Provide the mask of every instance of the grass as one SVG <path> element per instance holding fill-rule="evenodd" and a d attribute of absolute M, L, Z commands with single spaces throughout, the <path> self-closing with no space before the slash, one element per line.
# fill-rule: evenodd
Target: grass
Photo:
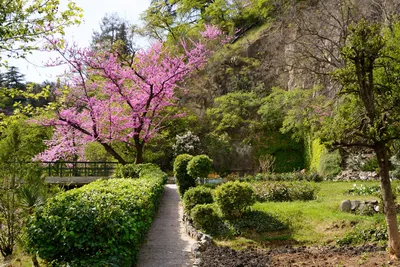
<path fill-rule="evenodd" d="M 344 194 L 353 187 L 354 182 L 327 182 L 315 183 L 320 188 L 316 200 L 304 202 L 303 201 L 287 202 L 259 202 L 253 205 L 252 209 L 262 211 L 275 217 L 289 226 L 289 229 L 275 232 L 267 232 L 259 234 L 248 231 L 232 239 L 218 240 L 216 241 L 222 245 L 230 246 L 237 249 L 241 249 L 252 246 L 267 247 L 284 244 L 325 245 L 336 245 L 335 240 L 342 237 L 347 233 L 353 230 L 355 226 L 363 228 L 374 227 L 378 222 L 382 222 L 384 218 L 383 214 L 377 214 L 373 216 L 365 216 L 341 212 L 339 209 L 340 202 L 346 199 L 353 200 L 370 200 L 374 199 L 379 200 L 377 196 L 361 196 Z M 367 186 L 378 185 L 380 182 L 373 182 L 369 181 L 361 183 Z M 397 181 L 392 185 L 400 185 Z M 357 181 L 357 185 L 362 184 Z"/>

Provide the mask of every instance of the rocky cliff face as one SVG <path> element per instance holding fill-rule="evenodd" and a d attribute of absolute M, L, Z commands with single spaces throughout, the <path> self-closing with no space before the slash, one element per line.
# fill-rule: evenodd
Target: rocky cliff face
<path fill-rule="evenodd" d="M 334 97 L 340 89 L 340 85 L 333 79 L 332 72 L 342 67 L 344 63 L 341 58 L 341 49 L 346 43 L 352 24 L 363 19 L 374 21 L 384 21 L 391 24 L 390 14 L 400 13 L 400 1 L 373 0 L 288 0 L 275 2 L 284 4 L 277 5 L 270 22 L 252 29 L 233 43 L 222 47 L 210 61 L 206 68 L 187 81 L 185 86 L 189 92 L 182 100 L 183 105 L 188 107 L 201 117 L 205 115 L 207 108 L 212 107 L 214 98 L 235 91 L 253 91 L 262 98 L 268 95 L 273 87 L 279 87 L 286 90 L 300 89 L 321 88 L 317 93 Z M 241 169 L 249 168 L 256 169 L 248 161 L 252 161 L 252 153 L 246 149 L 247 153 L 237 153 L 232 168 Z M 234 149 L 238 151 L 242 149 L 240 141 Z"/>
<path fill-rule="evenodd" d="M 189 95 L 184 98 L 184 102 L 196 110 L 201 116 L 207 107 L 211 106 L 215 97 L 234 91 L 256 91 L 262 96 L 267 95 L 272 87 L 277 86 L 289 90 L 296 88 L 311 88 L 315 86 L 321 86 L 323 94 L 334 96 L 339 87 L 330 74 L 336 69 L 344 65 L 340 56 L 340 48 L 345 44 L 350 31 L 348 26 L 362 19 L 390 22 L 390 14 L 400 13 L 400 2 L 392 0 L 309 0 L 297 1 L 293 0 L 277 6 L 274 12 L 270 22 L 250 31 L 234 43 L 222 48 L 210 62 L 206 69 L 196 75 L 188 81 L 186 87 L 190 89 Z"/>

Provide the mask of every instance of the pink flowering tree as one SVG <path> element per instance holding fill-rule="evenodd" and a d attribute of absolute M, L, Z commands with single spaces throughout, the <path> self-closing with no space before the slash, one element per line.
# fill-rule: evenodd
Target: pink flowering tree
<path fill-rule="evenodd" d="M 145 143 L 151 139 L 160 129 L 162 122 L 176 115 L 165 113 L 166 108 L 175 105 L 176 101 L 174 91 L 191 72 L 199 68 L 205 63 L 211 52 L 207 48 L 207 41 L 217 39 L 218 31 L 213 27 L 208 27 L 202 34 L 205 38 L 200 41 L 181 42 L 181 53 L 175 53 L 161 43 L 156 43 L 146 50 L 137 52 L 128 63 L 120 61 L 117 54 L 105 52 L 95 52 L 89 49 L 80 49 L 75 46 L 63 46 L 51 39 L 50 44 L 61 54 L 54 64 L 68 64 L 70 69 L 68 84 L 63 88 L 57 89 L 57 97 L 62 100 L 50 107 L 55 113 L 55 117 L 42 119 L 38 121 L 41 125 L 54 126 L 53 140 L 47 141 L 48 149 L 35 158 L 39 160 L 50 161 L 62 159 L 70 159 L 72 155 L 79 154 L 86 143 L 93 142 L 98 142 L 121 164 L 127 163 L 112 146 L 117 142 L 123 142 L 135 148 L 136 152 L 136 163 L 141 163 Z"/>

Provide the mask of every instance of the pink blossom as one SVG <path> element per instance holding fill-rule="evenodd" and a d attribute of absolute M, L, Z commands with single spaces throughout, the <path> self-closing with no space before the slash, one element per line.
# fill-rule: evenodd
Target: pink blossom
<path fill-rule="evenodd" d="M 89 49 L 81 49 L 74 45 L 58 46 L 58 40 L 49 40 L 50 44 L 59 52 L 60 56 L 54 64 L 68 64 L 70 69 L 67 90 L 60 88 L 56 91 L 56 96 L 63 99 L 62 107 L 57 110 L 54 118 L 47 118 L 37 122 L 43 125 L 55 126 L 52 140 L 46 142 L 48 149 L 35 158 L 48 161 L 71 158 L 73 154 L 83 156 L 83 148 L 86 143 L 93 142 L 98 142 L 104 146 L 110 146 L 116 142 L 124 142 L 137 148 L 139 142 L 131 140 L 137 137 L 142 145 L 150 140 L 160 130 L 162 122 L 172 117 L 160 114 L 165 108 L 176 105 L 176 98 L 174 92 L 178 84 L 194 70 L 200 68 L 210 56 L 210 52 L 202 42 L 190 43 L 190 48 L 183 42 L 184 54 L 180 55 L 174 54 L 161 43 L 156 43 L 146 50 L 138 51 L 134 57 L 132 65 L 121 64 L 116 54 L 103 52 L 95 52 Z M 208 26 L 204 36 L 215 38 L 221 32 L 214 27 Z"/>

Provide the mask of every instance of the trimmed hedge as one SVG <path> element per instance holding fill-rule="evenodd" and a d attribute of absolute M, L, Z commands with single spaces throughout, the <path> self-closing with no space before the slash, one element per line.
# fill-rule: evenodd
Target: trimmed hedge
<path fill-rule="evenodd" d="M 51 199 L 42 209 L 38 210 L 27 227 L 28 246 L 31 252 L 37 252 L 42 259 L 57 266 L 134 266 L 137 261 L 139 249 L 152 222 L 153 217 L 156 212 L 163 190 L 163 186 L 168 176 L 159 169 L 152 168 L 141 171 L 139 179 L 121 179 L 99 180 L 83 187 L 62 193 Z"/>
<path fill-rule="evenodd" d="M 261 202 L 265 202 L 269 201 L 276 202 L 302 201 L 308 201 L 316 199 L 319 188 L 315 185 L 309 182 L 259 182 L 251 184 L 254 190 L 257 201 Z"/>
<path fill-rule="evenodd" d="M 146 163 L 148 164 L 134 164 L 118 165 L 115 170 L 114 175 L 115 178 L 139 178 L 143 171 L 143 174 L 149 172 L 158 171 L 156 170 L 160 168 L 158 166 L 150 163 Z"/>
<path fill-rule="evenodd" d="M 255 203 L 255 199 L 252 187 L 248 183 L 236 181 L 234 182 L 228 182 L 217 187 L 215 191 L 215 201 L 219 207 L 223 216 L 226 218 L 238 218 L 250 207 Z"/>
<path fill-rule="evenodd" d="M 200 204 L 195 206 L 194 206 L 190 213 L 190 217 L 191 217 L 196 228 L 200 229 L 207 233 L 212 234 L 218 234 L 220 231 L 223 223 L 221 219 L 218 215 L 217 210 L 218 209 L 215 204 Z"/>
<path fill-rule="evenodd" d="M 174 169 L 174 176 L 175 176 L 179 191 L 180 196 L 183 197 L 185 193 L 189 188 L 197 186 L 196 185 L 196 178 L 191 177 L 187 171 L 188 162 L 194 157 L 188 154 L 182 154 L 177 156 L 174 162 L 173 171 Z"/>
<path fill-rule="evenodd" d="M 193 157 L 188 163 L 187 168 L 187 172 L 189 175 L 195 179 L 200 178 L 207 178 L 208 174 L 211 172 L 212 166 L 212 159 L 211 159 L 206 155 L 200 155 Z"/>
<path fill-rule="evenodd" d="M 198 187 L 193 187 L 188 189 L 185 193 L 183 199 L 184 210 L 189 214 L 190 214 L 192 209 L 197 205 L 202 204 L 209 204 L 213 203 L 212 190 L 212 189 L 205 186 L 196 186 Z"/>

